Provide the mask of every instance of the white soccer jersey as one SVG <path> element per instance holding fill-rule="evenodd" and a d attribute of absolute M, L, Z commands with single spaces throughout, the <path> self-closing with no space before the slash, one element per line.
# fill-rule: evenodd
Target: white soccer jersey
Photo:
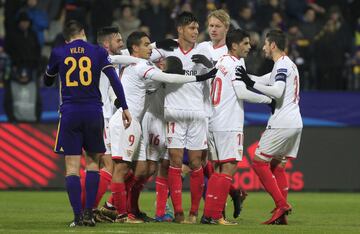
<path fill-rule="evenodd" d="M 237 82 L 241 81 L 235 81 L 235 75 L 234 75 L 236 66 L 245 66 L 244 59 L 237 59 L 236 57 L 229 55 L 223 55 L 219 60 L 216 65 L 218 71 L 214 80 L 213 80 L 211 92 L 211 100 L 213 108 L 212 115 L 209 122 L 209 131 L 243 131 L 244 115 L 243 101 L 238 99 L 233 86 Z"/>
<path fill-rule="evenodd" d="M 206 48 L 207 48 L 211 55 L 211 57 L 214 62 L 217 61 L 223 56 L 227 54 L 228 54 L 228 49 L 226 45 L 227 44 L 225 44 L 215 47 L 214 46 L 212 41 L 204 41 L 199 44 L 199 46 L 203 46 Z M 205 81 L 204 85 L 205 85 L 204 89 L 205 105 L 205 109 L 208 117 L 210 117 L 212 114 L 212 110 L 210 96 L 211 82 L 213 81 L 210 79 L 206 81 Z"/>
<path fill-rule="evenodd" d="M 224 55 L 228 54 L 228 49 L 226 45 L 227 44 L 225 44 L 215 47 L 214 46 L 212 41 L 204 41 L 199 44 L 199 46 L 205 46 L 209 51 L 211 55 L 213 61 L 217 61 Z"/>
<path fill-rule="evenodd" d="M 103 114 L 104 118 L 109 118 L 113 115 L 114 109 L 115 108 L 109 96 L 109 92 L 113 92 L 112 89 L 110 82 L 106 75 L 102 72 L 101 71 L 101 75 L 99 83 L 99 91 L 100 89 L 103 104 L 102 111 L 103 109 Z M 118 74 L 119 70 L 119 66 L 115 66 L 116 71 Z"/>
<path fill-rule="evenodd" d="M 140 63 L 130 65 L 125 67 L 121 74 L 121 82 L 123 86 L 128 107 L 132 117 L 137 119 L 140 124 L 145 111 L 145 102 L 146 90 L 148 87 L 149 83 L 154 82 L 151 78 L 155 72 L 159 70 L 154 64 L 144 59 L 139 62 Z"/>
<path fill-rule="evenodd" d="M 147 95 L 146 99 L 149 100 L 149 105 L 147 111 L 148 112 L 149 112 L 154 116 L 160 119 L 164 119 L 164 110 L 165 90 L 165 86 L 167 86 L 163 83 L 159 83 L 159 84 L 156 90 L 150 94 Z"/>
<path fill-rule="evenodd" d="M 286 75 L 286 83 L 284 92 L 280 99 L 276 99 L 276 108 L 274 113 L 269 119 L 267 128 L 302 128 L 303 125 L 298 103 L 300 98 L 299 95 L 299 75 L 297 67 L 290 59 L 288 56 L 283 56 L 275 62 L 271 75 L 270 80 L 270 84 L 274 84 L 276 75 L 282 73 Z"/>
<path fill-rule="evenodd" d="M 190 117 L 200 118 L 200 119 L 205 117 L 204 98 L 204 82 L 193 82 L 195 83 L 177 84 L 166 84 L 166 94 L 164 106 L 174 118 L 184 118 L 184 116 L 195 115 Z M 197 75 L 206 73 L 209 70 L 201 64 L 196 64 L 192 62 L 191 57 L 195 54 L 200 54 L 204 55 L 211 60 L 211 55 L 206 46 L 204 45 L 197 44 L 188 51 L 183 51 L 181 47 L 176 48 L 174 51 L 165 51 L 160 49 L 156 49 L 157 53 L 154 52 L 151 58 L 152 62 L 160 57 L 176 56 L 181 60 L 183 64 L 183 68 L 187 75 Z"/>

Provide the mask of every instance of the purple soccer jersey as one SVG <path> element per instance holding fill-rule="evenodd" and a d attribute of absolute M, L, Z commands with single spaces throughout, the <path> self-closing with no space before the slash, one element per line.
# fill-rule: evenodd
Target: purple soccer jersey
<path fill-rule="evenodd" d="M 106 50 L 99 46 L 93 45 L 82 40 L 76 40 L 63 46 L 54 48 L 51 54 L 46 73 L 49 76 L 54 76 L 59 75 L 61 84 L 61 106 L 68 105 L 68 104 L 76 106 L 80 103 L 84 104 L 89 104 L 95 108 L 93 109 L 100 109 L 102 104 L 101 99 L 101 95 L 99 89 L 99 82 L 101 71 L 105 68 L 112 65 L 108 59 L 108 54 Z M 84 105 L 84 107 L 90 108 L 89 105 Z"/>
<path fill-rule="evenodd" d="M 80 155 L 83 147 L 87 152 L 100 153 L 106 152 L 102 136 L 103 132 L 103 120 L 101 94 L 99 90 L 99 83 L 101 71 L 105 69 L 113 69 L 111 64 L 108 59 L 108 54 L 106 50 L 99 46 L 88 43 L 82 40 L 76 40 L 62 46 L 54 48 L 51 54 L 46 73 L 48 77 L 60 76 L 60 86 L 61 98 L 59 127 L 55 145 L 55 152 L 60 154 L 69 155 Z M 123 93 L 121 83 L 116 75 L 109 78 L 116 94 Z"/>

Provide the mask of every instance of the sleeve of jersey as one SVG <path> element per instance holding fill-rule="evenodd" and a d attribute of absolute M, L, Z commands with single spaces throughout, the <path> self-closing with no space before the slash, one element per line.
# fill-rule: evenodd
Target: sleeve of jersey
<path fill-rule="evenodd" d="M 258 94 L 247 89 L 245 83 L 241 81 L 237 80 L 233 80 L 232 82 L 237 98 L 248 102 L 255 103 L 271 103 L 272 99 L 262 94 Z"/>
<path fill-rule="evenodd" d="M 266 85 L 270 84 L 270 79 L 271 73 L 268 73 L 262 76 L 258 76 L 249 74 L 249 77 L 254 81 L 258 83 Z"/>
<path fill-rule="evenodd" d="M 127 102 L 126 104 L 125 94 L 123 88 L 123 87 L 117 74 L 116 73 L 115 68 L 111 67 L 113 66 L 109 66 L 105 68 L 104 67 L 103 71 L 106 76 L 107 76 L 116 95 L 121 104 L 121 106 L 123 110 L 128 109 Z"/>
<path fill-rule="evenodd" d="M 152 64 L 149 62 L 143 62 L 138 64 L 137 73 L 142 76 L 142 78 L 146 79 L 150 79 L 155 81 L 167 83 L 183 83 L 196 82 L 196 77 L 194 76 L 188 76 L 177 74 L 175 74 L 165 73 L 158 69 Z"/>
<path fill-rule="evenodd" d="M 51 86 L 54 82 L 58 74 L 58 58 L 55 48 L 51 53 L 46 71 L 44 75 L 44 82 L 46 86 Z"/>
<path fill-rule="evenodd" d="M 118 64 L 127 65 L 135 63 L 137 63 L 141 60 L 140 59 L 132 56 L 126 55 L 111 55 L 109 56 L 111 64 Z"/>
<path fill-rule="evenodd" d="M 277 81 L 273 84 L 274 85 L 269 86 L 258 83 L 255 83 L 253 87 L 262 93 L 273 98 L 275 98 L 277 99 L 281 97 L 282 96 L 285 89 L 285 82 Z"/>

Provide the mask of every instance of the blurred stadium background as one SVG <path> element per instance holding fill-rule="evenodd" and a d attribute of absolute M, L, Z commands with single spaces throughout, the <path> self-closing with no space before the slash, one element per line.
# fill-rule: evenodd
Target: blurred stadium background
<path fill-rule="evenodd" d="M 292 191 L 360 191 L 360 149 L 359 145 L 360 119 L 360 1 L 352 0 L 341 1 L 331 0 L 191 0 L 52 0 L 0 0 L 0 189 L 64 189 L 63 160 L 52 152 L 58 117 L 57 110 L 59 102 L 58 87 L 44 88 L 41 79 L 51 48 L 62 42 L 61 31 L 64 21 L 68 19 L 77 19 L 86 25 L 89 41 L 95 42 L 96 29 L 108 25 L 118 25 L 125 39 L 134 30 L 147 31 L 153 40 L 176 37 L 173 25 L 174 17 L 181 11 L 191 11 L 199 17 L 201 33 L 198 40 L 208 40 L 206 29 L 206 16 L 208 12 L 217 8 L 227 9 L 232 17 L 232 27 L 241 27 L 251 32 L 252 52 L 246 62 L 249 71 L 254 74 L 261 75 L 270 71 L 272 64 L 261 56 L 263 34 L 271 28 L 280 28 L 288 32 L 289 38 L 289 55 L 298 65 L 301 75 L 301 96 L 300 105 L 305 125 L 298 160 L 289 163 L 287 170 Z M 236 185 L 252 191 L 261 190 L 260 182 L 250 168 L 249 163 L 261 133 L 265 127 L 270 111 L 264 106 L 247 104 L 245 108 L 245 159 L 238 165 L 239 169 L 234 181 Z M 151 182 L 148 187 L 152 189 L 155 185 Z"/>

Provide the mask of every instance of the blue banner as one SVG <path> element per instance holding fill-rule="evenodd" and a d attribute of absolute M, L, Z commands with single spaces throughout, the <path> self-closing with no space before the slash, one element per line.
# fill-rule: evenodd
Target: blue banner
<path fill-rule="evenodd" d="M 339 127 L 360 126 L 360 92 L 302 92 L 300 102 L 300 110 L 303 118 L 304 126 Z M 57 122 L 58 118 L 59 92 L 57 88 L 42 88 L 41 93 L 43 109 L 42 116 L 42 122 Z M 257 104 L 245 103 L 245 125 L 266 125 L 268 119 L 270 115 L 270 109 L 267 105 L 261 104 Z M 0 106 L 0 122 L 3 122 L 7 121 L 3 106 L 3 100 L 4 90 L 0 88 L 0 100 L 2 104 Z"/>

